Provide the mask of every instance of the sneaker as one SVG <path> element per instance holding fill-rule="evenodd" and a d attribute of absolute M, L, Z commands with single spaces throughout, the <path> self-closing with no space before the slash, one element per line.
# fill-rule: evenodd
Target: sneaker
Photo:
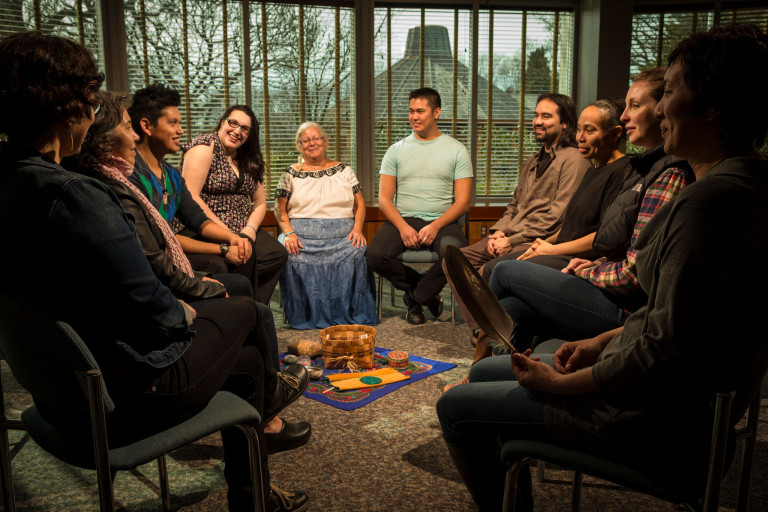
<path fill-rule="evenodd" d="M 268 423 L 283 409 L 295 401 L 302 395 L 308 384 L 309 380 L 309 375 L 306 369 L 303 365 L 297 363 L 288 367 L 282 372 L 277 372 L 278 382 L 274 393 L 269 402 L 265 407 L 264 414 L 264 423 Z"/>
<path fill-rule="evenodd" d="M 426 304 L 426 306 L 430 312 L 435 318 L 439 318 L 443 311 L 443 303 L 442 296 L 438 295 Z"/>
<path fill-rule="evenodd" d="M 422 305 L 413 297 L 412 293 L 409 289 L 404 295 L 403 298 L 408 310 L 406 314 L 406 321 L 413 325 L 419 325 L 425 323 L 425 317 L 422 309 Z"/>

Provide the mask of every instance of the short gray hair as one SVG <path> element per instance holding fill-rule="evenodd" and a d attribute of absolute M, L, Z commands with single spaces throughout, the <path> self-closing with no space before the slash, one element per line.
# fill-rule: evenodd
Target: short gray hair
<path fill-rule="evenodd" d="M 300 125 L 296 133 L 295 139 L 295 143 L 298 148 L 300 139 L 304 131 L 305 131 L 309 128 L 314 128 L 321 132 L 322 136 L 327 138 L 327 135 L 325 131 L 319 123 L 311 121 L 307 121 Z"/>

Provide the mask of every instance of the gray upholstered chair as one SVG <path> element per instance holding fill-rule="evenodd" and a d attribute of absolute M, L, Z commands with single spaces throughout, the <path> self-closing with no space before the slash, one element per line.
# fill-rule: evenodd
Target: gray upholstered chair
<path fill-rule="evenodd" d="M 45 317 L 37 312 L 36 305 L 2 296 L 0 300 L 0 351 L 20 385 L 30 392 L 36 404 L 57 404 L 57 408 L 70 411 L 73 419 L 80 418 L 80 423 L 91 427 L 69 429 L 48 421 L 34 405 L 22 412 L 21 421 L 6 419 L 4 407 L 0 409 L 0 457 L 4 510 L 12 512 L 15 508 L 8 434 L 9 429 L 24 429 L 40 447 L 66 463 L 83 468 L 96 469 L 101 511 L 113 511 L 113 484 L 116 471 L 131 469 L 154 460 L 158 461 L 161 494 L 164 510 L 171 510 L 165 459 L 165 454 L 228 427 L 236 427 L 246 436 L 250 450 L 255 510 L 263 511 L 264 507 L 258 439 L 255 430 L 249 425 L 262 421 L 257 410 L 236 395 L 223 391 L 216 394 L 204 410 L 180 424 L 148 436 L 109 444 L 106 418 L 116 409 L 103 381 L 99 367 L 87 346 L 68 324 Z M 2 401 L 2 382 L 0 382 L 0 401 Z"/>
<path fill-rule="evenodd" d="M 523 440 L 514 440 L 501 443 L 501 457 L 509 465 L 504 496 L 504 512 L 514 512 L 516 483 L 519 472 L 527 468 L 530 460 L 537 460 L 574 470 L 574 477 L 571 498 L 571 511 L 579 512 L 583 474 L 588 474 L 672 503 L 681 504 L 694 511 L 717 512 L 722 477 L 726 463 L 726 450 L 729 440 L 744 440 L 744 447 L 740 472 L 736 512 L 746 512 L 747 506 L 752 464 L 760 405 L 760 394 L 758 389 L 750 403 L 745 426 L 735 429 L 731 426 L 737 422 L 731 419 L 731 403 L 736 393 L 718 393 L 715 404 L 713 432 L 706 486 L 703 497 L 678 482 L 667 482 L 661 484 L 643 472 L 591 454 L 546 443 Z"/>

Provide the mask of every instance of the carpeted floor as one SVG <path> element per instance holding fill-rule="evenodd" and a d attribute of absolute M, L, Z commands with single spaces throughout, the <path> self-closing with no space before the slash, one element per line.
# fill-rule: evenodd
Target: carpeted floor
<path fill-rule="evenodd" d="M 449 293 L 444 291 L 445 311 L 439 321 L 429 318 L 425 325 L 412 326 L 404 321 L 405 309 L 399 292 L 394 307 L 389 305 L 389 289 L 385 287 L 383 321 L 377 329 L 377 345 L 433 359 L 457 363 L 457 368 L 408 385 L 358 410 L 344 411 L 303 397 L 281 414 L 285 419 L 312 421 L 313 439 L 303 448 L 273 456 L 269 461 L 273 482 L 286 490 L 303 489 L 311 496 L 311 511 L 467 511 L 476 510 L 457 473 L 444 446 L 434 407 L 444 385 L 464 376 L 471 362 L 472 350 L 465 324 L 451 325 Z M 99 509 L 94 473 L 65 466 L 43 452 L 22 432 L 11 433 L 14 478 L 18 511 L 79 511 Z M 220 439 L 217 434 L 171 455 L 168 459 L 173 509 L 186 511 L 226 511 Z M 675 506 L 586 477 L 581 509 L 587 511 L 672 511 Z M 118 473 L 115 484 L 115 496 L 123 511 L 161 511 L 156 467 L 151 463 L 132 472 Z M 544 482 L 534 481 L 537 512 L 568 511 L 571 474 L 566 471 L 548 467 Z M 750 511 L 768 511 L 768 411 L 763 410 L 755 461 Z M 294 331 L 283 325 L 279 304 L 272 303 L 282 351 L 290 341 L 317 338 L 319 331 Z M 29 398 L 10 378 L 5 380 L 10 415 L 27 406 Z M 728 472 L 720 510 L 734 510 L 736 471 Z M 4 366 L 3 378 L 10 377 Z"/>

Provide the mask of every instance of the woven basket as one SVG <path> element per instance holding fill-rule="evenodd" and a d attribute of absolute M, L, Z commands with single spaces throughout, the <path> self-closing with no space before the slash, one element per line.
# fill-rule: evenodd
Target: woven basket
<path fill-rule="evenodd" d="M 320 341 L 323 347 L 323 355 L 326 368 L 346 368 L 350 357 L 358 367 L 368 369 L 373 368 L 376 331 L 373 327 L 361 325 L 340 325 L 324 328 L 320 334 Z"/>

